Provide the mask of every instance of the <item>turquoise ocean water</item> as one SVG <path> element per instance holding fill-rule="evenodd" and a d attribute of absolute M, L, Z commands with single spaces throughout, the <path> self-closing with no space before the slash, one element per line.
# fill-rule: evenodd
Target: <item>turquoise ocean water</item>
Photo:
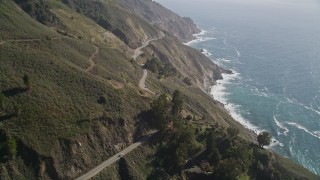
<path fill-rule="evenodd" d="M 203 31 L 196 36 L 197 40 L 188 43 L 188 45 L 205 50 L 205 54 L 222 67 L 233 70 L 236 74 L 230 75 L 224 75 L 225 79 L 219 82 L 211 91 L 214 98 L 226 104 L 226 107 L 234 118 L 249 128 L 258 132 L 265 130 L 269 131 L 274 139 L 270 148 L 304 166 L 320 176 L 320 2 L 311 0 L 302 1 L 296 0 L 291 1 L 281 0 L 250 0 L 246 1 L 242 0 L 178 0 L 174 1 L 164 0 L 159 0 L 159 2 L 180 14 L 192 17 Z"/>

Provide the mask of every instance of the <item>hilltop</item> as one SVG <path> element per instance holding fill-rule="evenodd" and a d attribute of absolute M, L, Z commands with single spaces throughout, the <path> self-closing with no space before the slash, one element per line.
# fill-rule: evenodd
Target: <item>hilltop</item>
<path fill-rule="evenodd" d="M 268 157 L 269 161 L 261 165 L 269 175 L 271 170 L 282 169 L 283 174 L 296 178 L 317 179 L 310 172 L 270 152 L 254 147 L 256 137 L 250 132 L 231 118 L 221 104 L 210 97 L 206 91 L 217 79 L 222 79 L 221 73 L 229 72 L 215 64 L 198 50 L 186 46 L 182 43 L 193 39 L 192 34 L 200 32 L 190 18 L 183 18 L 150 0 L 64 0 L 58 1 L 40 0 L 16 1 L 0 0 L 0 121 L 0 179 L 74 179 L 131 144 L 152 129 L 160 129 L 171 124 L 171 130 L 163 129 L 150 145 L 142 146 L 97 177 L 103 179 L 107 176 L 115 179 L 127 172 L 131 178 L 153 178 L 158 170 L 173 178 L 186 171 L 162 170 L 163 163 L 149 164 L 148 156 L 157 157 L 159 161 L 166 160 L 159 155 L 165 146 L 159 145 L 174 142 L 165 138 L 174 137 L 175 133 L 187 133 L 192 141 L 194 151 L 186 154 L 179 162 L 185 161 L 206 147 L 206 138 L 213 128 L 217 130 L 217 144 L 222 146 L 226 139 L 235 139 L 234 144 L 244 144 L 244 148 L 255 149 Z M 169 123 L 160 125 L 154 122 L 158 117 L 154 113 L 159 102 L 165 102 L 166 106 L 159 108 L 163 114 L 174 114 L 163 118 Z M 177 106 L 168 102 L 173 99 L 175 90 L 179 90 L 179 102 L 183 100 L 183 106 L 176 111 L 172 110 Z M 135 50 L 149 42 L 143 49 L 143 53 L 133 59 Z M 148 91 L 138 86 L 146 70 L 145 82 Z M 236 136 L 231 136 L 227 129 L 231 127 L 238 129 Z M 201 159 L 209 159 L 208 154 L 204 153 Z M 192 165 L 200 167 L 195 158 Z M 135 165 L 139 163 L 139 169 L 132 169 Z M 186 177 L 191 179 L 193 175 L 186 173 Z M 205 170 L 200 170 L 200 176 L 205 174 Z M 183 170 L 188 170 L 190 165 L 186 165 Z M 258 173 L 240 172 L 249 175 Z M 119 170 L 118 165 L 125 168 Z M 221 151 L 227 147 L 221 147 Z"/>

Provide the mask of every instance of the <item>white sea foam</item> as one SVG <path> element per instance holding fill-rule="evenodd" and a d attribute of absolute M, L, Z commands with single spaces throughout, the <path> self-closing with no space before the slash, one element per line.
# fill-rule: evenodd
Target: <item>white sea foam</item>
<path fill-rule="evenodd" d="M 320 130 L 316 131 L 313 131 L 313 134 L 320 138 Z"/>
<path fill-rule="evenodd" d="M 316 133 L 314 133 L 310 131 L 305 127 L 297 123 L 293 122 L 286 122 L 286 124 L 296 127 L 298 129 L 302 130 L 311 135 L 315 137 L 320 139 L 320 134 Z"/>
<path fill-rule="evenodd" d="M 257 87 L 249 85 L 246 85 L 246 87 L 249 87 L 253 95 L 262 97 L 271 98 L 270 95 L 269 95 L 262 91 L 265 91 L 265 89 L 261 90 L 260 91 Z"/>
<path fill-rule="evenodd" d="M 192 35 L 196 37 L 200 36 L 204 36 L 207 32 L 208 31 L 202 30 L 200 31 L 202 32 Z"/>
<path fill-rule="evenodd" d="M 271 138 L 271 142 L 270 145 L 265 148 L 270 149 L 275 146 L 279 146 L 283 147 L 285 145 L 276 139 L 275 138 Z"/>
<path fill-rule="evenodd" d="M 198 43 L 207 41 L 216 39 L 217 38 L 209 37 L 205 37 L 205 36 L 207 32 L 208 31 L 202 30 L 201 31 L 201 32 L 197 34 L 192 35 L 196 38 L 195 39 L 190 41 L 186 43 L 184 43 L 185 45 L 190 46 L 190 45 Z"/>
<path fill-rule="evenodd" d="M 238 49 L 234 48 L 236 52 L 238 57 L 241 57 L 241 54 Z"/>
<path fill-rule="evenodd" d="M 235 79 L 239 78 L 240 74 L 234 71 L 234 73 L 232 74 L 222 74 L 223 78 L 223 80 L 218 80 L 216 85 L 211 88 L 211 94 L 214 98 L 215 100 L 219 101 L 224 104 L 225 107 L 231 116 L 237 121 L 247 128 L 251 130 L 257 134 L 258 134 L 263 131 L 262 130 L 258 128 L 258 127 L 252 124 L 247 120 L 239 113 L 239 109 L 240 105 L 238 105 L 231 103 L 228 102 L 227 97 L 228 93 L 224 90 L 226 90 L 226 87 L 225 86 Z"/>
<path fill-rule="evenodd" d="M 232 61 L 228 59 L 222 58 L 218 58 L 215 60 L 219 63 L 223 62 L 227 63 L 231 63 Z"/>
<path fill-rule="evenodd" d="M 223 80 L 218 80 L 216 85 L 211 88 L 211 94 L 215 100 L 219 101 L 224 104 L 225 108 L 233 118 L 244 126 L 248 129 L 252 130 L 254 133 L 258 134 L 263 131 L 259 128 L 251 123 L 247 120 L 239 113 L 239 109 L 240 105 L 232 104 L 234 103 L 229 103 L 227 98 L 226 85 L 230 83 L 234 80 L 237 79 L 241 79 L 240 74 L 233 70 L 233 74 L 222 74 L 223 78 Z M 209 37 L 205 37 L 205 36 L 207 32 L 203 30 L 198 34 L 193 34 L 196 39 L 184 44 L 189 46 L 193 44 L 210 40 L 214 39 L 216 38 Z M 230 63 L 232 61 L 224 58 L 220 58 L 222 59 L 216 59 L 215 61 L 219 66 L 222 62 L 226 63 Z M 210 52 L 205 49 L 203 49 L 203 53 L 206 55 L 212 55 Z M 235 50 L 238 56 L 241 56 L 240 52 L 235 48 Z M 275 140 L 273 141 L 277 142 L 278 145 L 280 143 L 279 142 Z M 227 44 L 226 40 L 225 38 L 224 43 Z"/>
<path fill-rule="evenodd" d="M 197 38 L 186 43 L 183 44 L 187 45 L 190 46 L 190 45 L 198 43 L 207 41 L 216 39 L 217 38 L 207 37 L 195 37 Z"/>
<path fill-rule="evenodd" d="M 287 135 L 287 134 L 289 131 L 289 129 L 282 124 L 284 123 L 279 122 L 276 117 L 276 115 L 274 115 L 273 118 L 276 124 L 279 128 L 283 130 L 282 134 L 281 132 L 276 132 L 279 134 L 277 135 L 284 134 L 282 135 Z"/>
<path fill-rule="evenodd" d="M 302 104 L 300 105 L 305 106 L 303 107 L 314 112 L 318 114 L 319 115 L 320 115 L 320 111 L 316 110 L 311 107 L 306 106 Z"/>
<path fill-rule="evenodd" d="M 203 54 L 208 57 L 212 56 L 212 52 L 211 54 L 207 49 L 202 49 L 202 54 Z"/>
<path fill-rule="evenodd" d="M 290 103 L 297 103 L 298 101 L 296 99 L 292 98 L 286 98 L 287 102 Z"/>

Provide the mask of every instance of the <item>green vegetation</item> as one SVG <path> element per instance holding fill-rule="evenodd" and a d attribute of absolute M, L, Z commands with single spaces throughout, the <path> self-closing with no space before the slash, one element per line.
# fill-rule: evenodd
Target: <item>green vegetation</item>
<path fill-rule="evenodd" d="M 190 125 L 185 123 L 183 119 L 178 115 L 182 109 L 183 105 L 183 98 L 177 89 L 173 94 L 171 103 L 168 95 L 162 94 L 158 99 L 154 101 L 152 108 L 152 117 L 156 117 L 158 118 L 153 120 L 152 124 L 158 123 L 158 126 L 153 126 L 160 130 L 161 137 L 158 141 L 159 145 L 159 150 L 156 158 L 154 163 L 157 167 L 155 171 L 152 174 L 152 178 L 160 178 L 164 176 L 162 172 L 170 174 L 175 174 L 181 171 L 187 159 L 189 158 L 199 150 L 199 146 L 196 140 L 195 133 L 195 129 Z"/>
<path fill-rule="evenodd" d="M 17 1 L 1 1 L 0 6 L 1 42 L 0 55 L 0 179 L 75 179 L 79 174 L 83 173 L 130 144 L 151 129 L 160 129 L 150 146 L 141 146 L 107 171 L 110 179 L 130 178 L 135 179 L 174 179 L 189 178 L 188 169 L 192 166 L 200 167 L 202 176 L 241 179 L 267 177 L 313 177 L 308 171 L 291 163 L 251 143 L 251 134 L 229 116 L 219 105 L 197 86 L 185 86 L 190 82 L 196 82 L 199 86 L 203 85 L 204 72 L 214 72 L 214 78 L 219 78 L 221 70 L 198 51 L 183 45 L 174 37 L 167 33 L 165 38 L 155 41 L 145 48 L 144 60 L 147 60 L 146 67 L 155 73 L 148 74 L 148 88 L 155 90 L 161 96 L 145 95 L 137 84 L 141 77 L 141 67 L 131 60 L 132 52 L 131 48 L 138 47 L 146 37 L 150 39 L 159 36 L 159 29 L 137 16 L 117 0 L 65 0 L 61 1 L 37 0 Z M 85 71 L 91 64 L 89 58 L 95 51 L 95 46 L 100 49 L 94 61 L 95 67 L 89 72 Z M 220 172 L 228 171 L 232 172 L 229 177 Z M 182 80 L 182 76 L 191 78 Z M 101 173 L 101 179 L 106 179 Z"/>
<path fill-rule="evenodd" d="M 175 90 L 173 94 L 172 101 L 172 111 L 171 111 L 173 116 L 177 116 L 181 113 L 183 106 L 183 97 L 180 91 L 179 90 Z"/>
<path fill-rule="evenodd" d="M 17 144 L 16 139 L 12 136 L 6 136 L 2 131 L 0 134 L 0 163 L 2 162 L 6 162 L 6 161 L 14 159 L 17 153 Z"/>
<path fill-rule="evenodd" d="M 152 113 L 158 112 L 154 116 L 161 117 L 163 123 L 159 126 L 160 132 L 157 143 L 158 150 L 155 158 L 153 162 L 154 169 L 148 179 L 159 179 L 179 176 L 181 172 L 185 172 L 187 177 L 192 177 L 198 179 L 204 178 L 223 179 L 227 180 L 232 179 L 264 179 L 262 178 L 273 179 L 294 178 L 298 174 L 288 174 L 288 170 L 282 171 L 276 168 L 276 163 L 277 159 L 275 159 L 273 153 L 263 149 L 257 145 L 247 141 L 239 136 L 240 132 L 237 128 L 230 127 L 226 129 L 217 124 L 208 129 L 200 130 L 196 132 L 192 125 L 179 118 L 179 113 L 175 113 L 169 114 L 171 107 L 171 112 L 181 112 L 173 109 L 182 110 L 183 99 L 180 92 L 176 90 L 173 94 L 172 102 L 169 103 L 169 95 L 161 95 L 154 103 L 159 106 L 153 106 Z M 201 174 L 193 174 L 188 171 L 188 167 L 193 167 L 198 166 L 204 172 Z M 270 143 L 270 135 L 267 131 L 260 135 L 264 137 L 262 142 L 265 144 Z M 179 104 L 179 108 L 175 108 L 177 104 Z M 201 147 L 205 147 L 205 149 L 201 151 Z M 205 141 L 202 140 L 204 136 Z M 198 151 L 200 154 L 196 155 Z"/>
<path fill-rule="evenodd" d="M 31 90 L 31 84 L 29 76 L 25 74 L 23 77 L 23 81 L 26 89 L 29 90 Z"/>
<path fill-rule="evenodd" d="M 62 0 L 62 2 L 77 12 L 86 16 L 90 18 L 94 21 L 99 25 L 107 30 L 111 31 L 111 32 L 128 45 L 132 47 L 138 47 L 138 44 L 141 43 L 144 38 L 145 33 L 150 37 L 155 37 L 158 35 L 158 31 L 151 25 L 139 17 L 136 16 L 132 17 L 132 14 L 122 8 L 119 7 L 117 1 L 106 1 L 84 0 Z M 143 26 L 144 32 L 141 32 L 140 27 Z"/>
<path fill-rule="evenodd" d="M 7 150 L 7 153 L 9 157 L 10 159 L 11 157 L 11 159 L 15 157 L 17 153 L 17 146 L 15 138 L 14 138 L 10 136 L 9 138 L 8 136 L 7 143 L 7 148 L 6 146 Z"/>
<path fill-rule="evenodd" d="M 257 140 L 259 144 L 261 147 L 270 145 L 271 141 L 271 136 L 269 132 L 265 131 L 261 133 L 257 136 Z"/>
<path fill-rule="evenodd" d="M 164 63 L 162 62 L 158 59 L 154 57 L 150 58 L 152 59 L 148 59 L 144 66 L 144 68 L 150 70 L 150 71 L 159 75 L 159 77 L 165 77 L 176 76 L 178 74 L 176 69 L 169 63 Z"/>
<path fill-rule="evenodd" d="M 1 92 L 0 94 L 0 112 L 4 109 L 5 103 L 5 97 Z"/>
<path fill-rule="evenodd" d="M 58 19 L 50 10 L 50 1 L 46 0 L 40 0 L 36 1 L 32 0 L 15 0 L 16 3 L 25 11 L 32 17 L 43 24 L 52 25 L 57 25 L 59 20 Z"/>
<path fill-rule="evenodd" d="M 183 79 L 183 82 L 189 86 L 193 85 L 192 84 L 192 82 L 190 78 L 186 77 Z"/>

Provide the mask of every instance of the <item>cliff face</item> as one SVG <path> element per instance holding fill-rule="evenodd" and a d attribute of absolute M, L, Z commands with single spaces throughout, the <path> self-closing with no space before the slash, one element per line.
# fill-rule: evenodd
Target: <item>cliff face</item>
<path fill-rule="evenodd" d="M 167 35 L 162 41 L 158 41 L 151 44 L 147 49 L 150 49 L 150 52 L 154 52 L 154 55 L 160 59 L 161 61 L 168 62 L 174 66 L 183 77 L 187 77 L 192 80 L 193 84 L 204 90 L 208 90 L 215 82 L 217 80 L 222 78 L 221 73 L 225 73 L 227 71 L 213 63 L 211 60 L 204 55 L 198 50 L 184 45 L 177 40 L 175 40 L 175 37 L 167 33 Z M 170 46 L 167 45 L 170 44 Z"/>
<path fill-rule="evenodd" d="M 121 6 L 138 15 L 143 18 L 148 22 L 164 30 L 177 37 L 180 41 L 184 43 L 194 39 L 193 34 L 199 33 L 200 31 L 195 24 L 191 18 L 185 17 L 181 17 L 175 13 L 169 10 L 158 3 L 154 1 L 150 0 L 120 0 L 119 2 Z"/>
<path fill-rule="evenodd" d="M 16 2 L 0 0 L 0 22 L 1 26 L 0 41 L 0 95 L 1 99 L 0 116 L 0 179 L 35 179 L 39 177 L 46 179 L 72 179 L 87 171 L 129 144 L 144 130 L 148 128 L 145 124 L 146 119 L 139 117 L 142 113 L 150 108 L 150 103 L 154 97 L 138 88 L 138 83 L 143 73 L 139 64 L 130 60 L 135 48 L 143 44 L 146 40 L 159 37 L 162 30 L 150 24 L 141 17 L 120 6 L 117 1 L 76 1 L 72 0 L 54 1 L 41 0 L 24 2 L 17 0 Z M 220 69 L 198 51 L 184 45 L 174 36 L 167 32 L 165 37 L 145 48 L 143 58 L 149 59 L 154 53 L 161 61 L 172 64 L 183 77 L 173 76 L 166 79 L 170 82 L 178 82 L 177 88 L 184 88 L 183 75 L 194 79 L 196 91 L 191 93 L 200 93 L 202 97 L 207 96 L 196 86 L 199 80 L 199 86 L 204 87 L 203 78 L 212 76 L 213 71 L 218 74 Z M 147 86 L 158 85 L 162 87 L 167 85 L 150 73 L 147 79 Z M 31 80 L 31 91 L 25 91 L 22 78 L 26 73 Z M 8 152 L 9 142 L 14 142 L 13 152 Z M 210 108 L 201 108 L 201 112 L 210 114 Z M 153 90 L 159 93 L 167 92 L 164 88 Z M 208 68 L 201 67 L 200 63 L 205 63 Z M 195 108 L 197 99 L 192 99 Z M 207 104 L 213 104 L 212 100 L 208 100 Z M 178 50 L 180 54 L 173 54 Z M 224 114 L 223 110 L 218 113 Z"/>
<path fill-rule="evenodd" d="M 167 32 L 164 38 L 159 41 L 155 41 L 145 49 L 152 47 L 153 54 L 164 63 L 170 63 L 178 70 L 181 75 L 193 79 L 194 84 L 201 88 L 206 90 L 218 79 L 222 78 L 221 73 L 226 71 L 223 69 L 216 65 L 199 51 L 184 45 L 180 42 L 186 42 L 194 38 L 193 34 L 199 31 L 196 26 L 190 18 L 183 18 L 167 9 L 155 2 L 150 0 L 134 0 L 108 1 L 82 0 L 78 1 L 72 0 L 63 0 L 64 4 L 91 19 L 101 26 L 110 31 L 129 46 L 135 48 L 148 39 L 159 37 L 162 31 Z M 108 22 L 102 24 L 100 22 Z"/>
<path fill-rule="evenodd" d="M 130 144 L 143 133 L 150 129 L 149 123 L 150 119 L 146 114 L 156 96 L 140 89 L 138 85 L 143 73 L 140 63 L 157 58 L 162 69 L 171 71 L 165 76 L 160 76 L 158 72 L 149 71 L 146 84 L 151 89 L 158 94 L 171 93 L 177 89 L 181 90 L 186 102 L 184 112 L 193 116 L 193 121 L 206 122 L 207 124 L 218 123 L 224 127 L 237 126 L 241 131 L 241 136 L 250 139 L 250 133 L 234 121 L 221 106 L 203 91 L 221 77 L 221 73 L 226 71 L 215 64 L 198 50 L 183 45 L 180 41 L 189 41 L 198 30 L 190 19 L 182 18 L 152 1 L 142 0 L 68 0 L 57 1 L 45 0 L 26 1 L 18 0 L 14 1 L 0 0 L 0 108 L 0 179 L 74 179 Z M 143 49 L 144 53 L 134 62 L 132 58 L 135 48 L 144 44 L 147 40 L 159 38 L 162 33 L 166 34 Z M 187 77 L 192 80 L 188 86 L 183 80 Z M 25 76 L 31 81 L 26 83 Z"/>

